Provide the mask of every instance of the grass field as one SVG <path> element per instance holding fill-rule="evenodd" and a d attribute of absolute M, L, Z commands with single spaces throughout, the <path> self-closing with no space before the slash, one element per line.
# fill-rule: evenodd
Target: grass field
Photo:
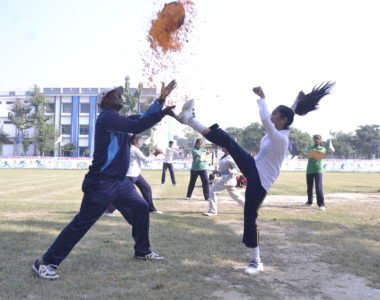
<path fill-rule="evenodd" d="M 324 173 L 324 187 L 327 208 L 325 212 L 303 206 L 306 187 L 304 173 L 282 173 L 260 211 L 259 219 L 262 257 L 266 270 L 257 277 L 250 277 L 242 273 L 248 259 L 246 249 L 241 242 L 243 217 L 242 208 L 222 194 L 219 205 L 219 216 L 212 218 L 203 217 L 200 213 L 206 210 L 207 202 L 202 200 L 201 188 L 197 186 L 192 199 L 188 201 L 183 200 L 189 176 L 188 172 L 177 172 L 178 186 L 168 185 L 160 186 L 160 171 L 144 172 L 144 176 L 152 184 L 156 207 L 164 211 L 164 215 L 151 215 L 150 237 L 153 249 L 168 259 L 162 262 L 142 262 L 133 260 L 133 241 L 131 237 L 131 228 L 118 213 L 114 218 L 102 217 L 80 242 L 59 268 L 60 279 L 56 281 L 39 280 L 31 271 L 32 262 L 46 250 L 60 231 L 72 218 L 78 210 L 82 196 L 81 185 L 85 171 L 16 170 L 0 170 L 0 299 L 380 299 L 380 174 L 342 173 Z"/>

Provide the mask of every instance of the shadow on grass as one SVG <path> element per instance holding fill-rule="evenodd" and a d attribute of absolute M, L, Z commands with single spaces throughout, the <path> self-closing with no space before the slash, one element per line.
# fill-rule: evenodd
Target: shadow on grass
<path fill-rule="evenodd" d="M 30 268 L 35 258 L 44 252 L 56 236 L 56 229 L 61 230 L 70 220 L 64 221 L 42 220 L 8 220 L 2 223 L 2 228 L 13 228 L 2 230 L 2 243 L 0 277 L 2 285 L 2 295 L 7 299 L 34 298 L 43 299 L 54 298 L 58 299 L 79 298 L 99 299 L 106 297 L 113 299 L 125 297 L 139 299 L 200 299 L 210 297 L 210 291 L 234 291 L 243 296 L 255 298 L 282 298 L 272 285 L 276 283 L 264 272 L 262 276 L 255 278 L 246 276 L 242 271 L 247 261 L 246 249 L 241 242 L 241 237 L 227 224 L 220 224 L 215 218 L 207 218 L 196 212 L 171 211 L 170 213 L 151 218 L 150 237 L 153 250 L 167 257 L 164 262 L 138 261 L 133 259 L 133 240 L 131 236 L 131 227 L 122 217 L 112 218 L 101 218 L 77 245 L 60 267 L 61 280 L 57 282 L 46 282 L 33 277 Z M 297 261 L 285 260 L 292 249 L 282 248 L 284 242 L 289 242 L 296 248 L 310 247 L 311 243 L 321 245 L 322 252 L 320 256 L 322 260 L 334 266 L 334 270 L 351 273 L 355 270 L 356 274 L 367 278 L 373 282 L 378 278 L 379 258 L 375 247 L 365 241 L 379 241 L 380 228 L 377 224 L 370 231 L 367 225 L 360 225 L 341 227 L 339 223 L 323 221 L 290 219 L 285 216 L 276 221 L 270 220 L 260 221 L 263 229 L 263 247 L 268 253 L 263 255 L 270 265 L 282 265 L 285 269 L 294 267 Z M 307 297 L 309 292 L 295 289 L 294 296 Z M 276 230 L 265 229 L 266 225 L 276 225 Z M 16 260 L 18 268 L 13 267 Z M 68 212 L 57 214 L 68 215 Z M 20 231 L 26 227 L 27 231 Z"/>
<path fill-rule="evenodd" d="M 199 299 L 217 290 L 234 290 L 245 295 L 255 294 L 276 296 L 275 292 L 269 292 L 265 283 L 260 283 L 253 289 L 250 278 L 244 275 L 241 269 L 236 270 L 236 265 L 244 266 L 247 261 L 241 239 L 229 226 L 218 224 L 207 218 L 187 215 L 163 215 L 151 220 L 150 237 L 153 249 L 167 258 L 165 262 L 137 261 L 133 259 L 133 240 L 131 236 L 131 226 L 121 218 L 100 219 L 77 245 L 60 267 L 61 280 L 57 282 L 47 282 L 33 277 L 30 268 L 34 260 L 46 250 L 56 237 L 56 228 L 62 229 L 68 223 L 49 220 L 8 220 L 3 222 L 4 228 L 28 228 L 28 232 L 19 232 L 15 230 L 5 230 L 1 232 L 5 246 L 0 254 L 3 262 L 0 270 L 3 296 L 8 299 L 17 299 L 27 297 L 46 299 L 50 297 L 58 299 L 76 298 L 80 293 L 80 298 L 123 297 L 128 292 L 128 298 L 163 299 Z M 18 267 L 13 267 L 16 260 Z"/>

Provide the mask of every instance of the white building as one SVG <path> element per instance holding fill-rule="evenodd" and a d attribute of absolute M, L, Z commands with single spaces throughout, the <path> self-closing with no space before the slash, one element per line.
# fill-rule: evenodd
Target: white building
<path fill-rule="evenodd" d="M 97 94 L 104 88 L 43 88 L 42 91 L 48 103 L 47 115 L 51 117 L 50 122 L 54 123 L 55 127 L 62 135 L 62 142 L 57 145 L 54 156 L 59 156 L 64 145 L 70 142 L 76 145 L 76 150 L 73 151 L 72 156 L 83 156 L 83 153 L 88 149 L 92 155 L 94 144 L 94 132 L 96 119 L 99 112 L 96 101 Z M 8 115 L 17 99 L 28 102 L 30 95 L 30 91 L 10 91 L 6 92 L 0 92 L 0 128 L 9 135 L 14 144 L 4 145 L 2 156 L 11 156 L 21 154 L 21 146 L 16 135 L 16 127 L 8 120 Z M 169 134 L 171 121 L 166 118 L 162 121 L 163 125 L 154 132 L 157 133 L 157 143 L 161 145 L 167 144 L 167 141 L 173 137 Z M 150 101 L 157 96 L 156 88 L 143 88 L 139 105 L 139 109 L 146 101 Z M 29 137 L 33 137 L 35 129 L 31 128 L 25 132 Z M 27 155 L 33 155 L 34 151 L 32 144 L 28 151 Z M 136 89 L 131 89 L 132 95 Z"/>

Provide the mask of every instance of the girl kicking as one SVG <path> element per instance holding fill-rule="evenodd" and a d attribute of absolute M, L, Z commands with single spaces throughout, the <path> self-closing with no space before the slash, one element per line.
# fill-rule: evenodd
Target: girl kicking
<path fill-rule="evenodd" d="M 306 94 L 302 91 L 300 91 L 292 107 L 280 105 L 270 114 L 265 101 L 265 95 L 261 87 L 257 87 L 253 88 L 253 92 L 260 98 L 257 100 L 261 120 L 267 134 L 262 139 L 259 153 L 254 157 L 248 152 L 242 148 L 239 144 L 216 124 L 210 127 L 206 127 L 196 119 L 194 111 L 194 101 L 193 99 L 185 103 L 180 114 L 174 117 L 181 123 L 186 124 L 202 134 L 208 140 L 222 147 L 226 148 L 247 180 L 247 186 L 245 194 L 243 243 L 251 250 L 250 261 L 244 272 L 252 275 L 257 274 L 264 269 L 260 258 L 259 243 L 259 235 L 256 222 L 258 215 L 258 211 L 267 193 L 274 182 L 279 175 L 282 163 L 285 158 L 288 149 L 290 126 L 293 122 L 294 114 L 305 115 L 309 112 L 316 109 L 320 100 L 329 93 L 335 83 L 328 82 L 314 87 L 311 92 Z"/>

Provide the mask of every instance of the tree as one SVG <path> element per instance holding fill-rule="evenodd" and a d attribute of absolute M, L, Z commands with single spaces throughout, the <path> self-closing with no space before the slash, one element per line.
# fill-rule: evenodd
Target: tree
<path fill-rule="evenodd" d="M 18 98 L 15 102 L 11 110 L 8 115 L 8 119 L 15 125 L 16 129 L 16 137 L 14 141 L 15 146 L 14 149 L 14 154 L 19 156 L 19 149 L 18 145 L 21 144 L 23 138 L 26 130 L 33 126 L 33 122 L 30 114 L 32 110 L 32 108 L 30 105 L 26 104 L 22 100 Z"/>
<path fill-rule="evenodd" d="M 357 138 L 352 133 L 336 132 L 329 132 L 332 137 L 331 141 L 333 145 L 335 150 L 334 155 L 335 158 L 341 158 L 343 159 L 354 158 L 356 154 L 355 146 L 355 141 Z M 326 147 L 328 150 L 328 146 L 330 142 L 330 138 L 326 142 L 327 147 Z"/>
<path fill-rule="evenodd" d="M 50 117 L 46 116 L 47 104 L 44 94 L 40 92 L 40 88 L 36 85 L 34 85 L 31 91 L 30 101 L 32 109 L 31 119 L 35 128 L 34 145 L 34 151 L 36 156 L 38 154 L 43 155 L 42 153 L 46 151 L 46 146 L 52 142 L 50 141 L 45 141 L 45 139 L 48 139 L 51 133 L 51 129 L 46 124 Z"/>
<path fill-rule="evenodd" d="M 354 142 L 358 157 L 369 159 L 372 158 L 376 154 L 374 150 L 374 145 L 378 145 L 380 142 L 380 130 L 379 125 L 364 125 L 359 127 L 356 131 L 356 135 L 357 139 Z"/>
<path fill-rule="evenodd" d="M 5 133 L 1 128 L 0 130 L 0 155 L 2 155 L 3 149 L 3 145 L 6 144 L 11 143 L 9 134 Z"/>
<path fill-rule="evenodd" d="M 64 154 L 68 156 L 71 156 L 72 151 L 76 150 L 76 145 L 74 143 L 70 142 L 66 144 L 63 147 Z"/>
<path fill-rule="evenodd" d="M 26 156 L 31 143 L 31 139 L 28 136 L 26 132 L 24 136 L 23 135 L 22 143 L 23 155 Z"/>
<path fill-rule="evenodd" d="M 302 158 L 306 157 L 307 155 L 307 148 L 311 145 L 312 141 L 311 135 L 296 128 L 292 128 L 289 135 L 289 142 L 291 146 L 289 148 L 293 150 L 291 152 L 292 156 L 298 156 Z"/>
<path fill-rule="evenodd" d="M 226 132 L 237 141 L 240 143 L 242 140 L 243 133 L 243 129 L 241 128 L 233 127 L 229 127 L 225 129 Z"/>
<path fill-rule="evenodd" d="M 130 77 L 126 75 L 125 79 L 124 90 L 124 105 L 121 111 L 119 112 L 123 115 L 129 115 L 138 114 L 139 112 L 139 103 L 141 96 L 143 85 L 142 83 L 139 83 L 138 87 L 134 93 L 132 94 L 130 86 Z"/>
<path fill-rule="evenodd" d="M 58 134 L 56 131 L 54 124 L 48 124 L 44 123 L 46 124 L 41 124 L 38 131 L 38 135 L 35 136 L 35 144 L 38 145 L 38 150 L 40 155 L 44 156 L 47 154 L 45 153 L 50 153 L 54 151 L 55 144 L 54 144 Z"/>
<path fill-rule="evenodd" d="M 259 150 L 262 137 L 265 135 L 265 130 L 263 126 L 259 123 L 258 122 L 254 122 L 248 126 L 243 129 L 241 142 L 240 143 L 243 148 L 252 153 L 257 153 Z"/>

